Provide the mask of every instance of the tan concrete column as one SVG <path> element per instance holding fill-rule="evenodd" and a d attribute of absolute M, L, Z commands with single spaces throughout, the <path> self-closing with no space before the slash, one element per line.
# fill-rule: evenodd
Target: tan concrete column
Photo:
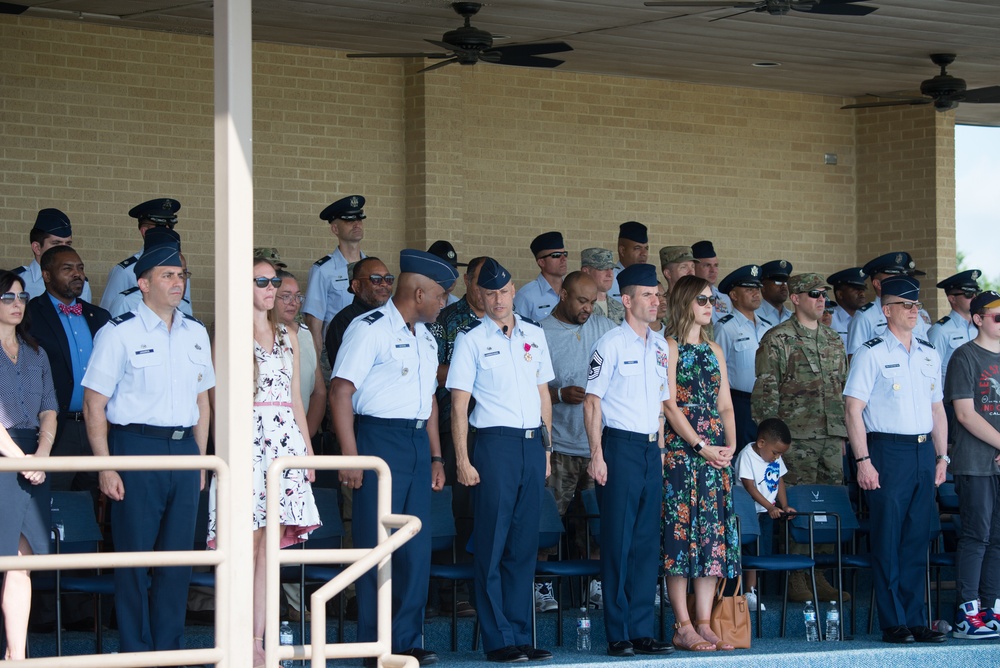
<path fill-rule="evenodd" d="M 857 251 L 860 264 L 880 254 L 896 250 L 907 251 L 913 255 L 918 268 L 928 273 L 921 280 L 921 299 L 933 319 L 948 313 L 947 301 L 934 284 L 956 271 L 954 120 L 954 112 L 939 113 L 929 106 L 877 108 L 857 111 Z"/>

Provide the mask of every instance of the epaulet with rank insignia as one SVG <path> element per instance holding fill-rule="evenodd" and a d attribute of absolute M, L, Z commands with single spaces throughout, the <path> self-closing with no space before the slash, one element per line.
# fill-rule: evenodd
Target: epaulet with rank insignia
<path fill-rule="evenodd" d="M 362 320 L 370 325 L 373 324 L 384 316 L 384 313 L 380 311 L 375 311 L 366 316 Z"/>
<path fill-rule="evenodd" d="M 314 263 L 314 266 L 322 266 L 332 258 L 332 254 L 323 257 L 318 260 Z"/>
<path fill-rule="evenodd" d="M 914 337 L 918 343 L 933 349 L 936 347 L 933 344 L 926 340 L 922 339 L 918 337 Z"/>
<path fill-rule="evenodd" d="M 721 318 L 720 318 L 717 324 L 724 324 L 730 321 L 734 318 L 734 314 L 729 314 L 725 316 Z"/>
<path fill-rule="evenodd" d="M 874 306 L 875 302 L 869 302 L 869 303 L 863 306 L 858 310 L 862 312 L 869 310 Z"/>
<path fill-rule="evenodd" d="M 124 290 L 119 294 L 126 296 L 130 295 L 139 290 L 139 286 L 134 286 Z"/>
<path fill-rule="evenodd" d="M 24 274 L 27 270 L 27 266 L 21 266 L 11 271 L 15 274 L 20 275 Z"/>
<path fill-rule="evenodd" d="M 868 348 L 873 348 L 881 343 L 882 343 L 883 339 L 879 337 L 876 337 L 864 343 L 863 345 Z"/>
<path fill-rule="evenodd" d="M 467 333 L 471 331 L 475 328 L 484 322 L 481 320 L 475 320 L 459 328 L 458 331 L 460 333 Z"/>
<path fill-rule="evenodd" d="M 537 327 L 541 327 L 539 323 L 529 318 L 522 316 L 518 315 L 519 319 L 523 322 L 533 325 Z"/>
<path fill-rule="evenodd" d="M 204 327 L 204 324 L 198 319 L 191 315 L 182 312 L 184 319 L 192 321 L 201 325 Z"/>
<path fill-rule="evenodd" d="M 117 266 L 123 269 L 127 269 L 138 261 L 138 258 L 134 256 L 131 256 L 118 263 Z"/>
<path fill-rule="evenodd" d="M 116 326 L 125 322 L 135 317 L 136 316 L 135 312 L 127 312 L 111 319 L 110 322 Z"/>
<path fill-rule="evenodd" d="M 299 323 L 299 328 L 305 331 L 309 331 L 309 329 L 307 325 L 304 324 L 306 323 Z"/>
<path fill-rule="evenodd" d="M 936 322 L 936 324 L 944 325 L 950 321 L 950 315 L 948 315 L 943 317 Z"/>
<path fill-rule="evenodd" d="M 757 319 L 769 326 L 773 326 L 773 324 L 768 320 L 760 316 L 757 316 Z"/>

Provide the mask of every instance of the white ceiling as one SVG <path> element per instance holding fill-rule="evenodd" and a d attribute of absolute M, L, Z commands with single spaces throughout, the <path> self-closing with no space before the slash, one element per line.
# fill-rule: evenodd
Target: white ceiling
<path fill-rule="evenodd" d="M 966 79 L 969 89 L 1000 84 L 1000 0 L 865 0 L 862 4 L 879 8 L 867 16 L 833 16 L 791 12 L 783 16 L 752 12 L 738 15 L 735 9 L 648 8 L 639 0 L 492 0 L 472 21 L 473 26 L 511 37 L 496 44 L 563 40 L 575 49 L 558 57 L 565 59 L 562 70 L 841 96 L 850 99 L 868 93 L 917 93 L 920 82 L 938 73 L 927 55 L 944 51 L 959 55 L 948 73 Z M 256 0 L 253 5 L 254 40 L 324 47 L 351 52 L 424 52 L 436 50 L 422 39 L 437 39 L 463 22 L 446 0 Z M 176 0 L 21 0 L 32 7 L 25 15 L 59 18 L 178 33 L 210 34 L 212 30 L 212 2 Z M 960 123 L 1000 126 L 1000 104 L 965 104 L 956 111 Z M 776 61 L 782 66 L 765 69 L 751 66 L 758 61 Z M 500 67 L 481 62 L 475 67 Z"/>

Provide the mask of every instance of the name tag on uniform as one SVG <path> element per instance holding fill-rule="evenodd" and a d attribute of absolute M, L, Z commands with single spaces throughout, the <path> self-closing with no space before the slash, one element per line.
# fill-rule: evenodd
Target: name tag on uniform
<path fill-rule="evenodd" d="M 891 364 L 885 365 L 884 369 L 885 368 L 896 368 L 900 367 L 900 364 L 896 363 L 898 364 Z"/>
<path fill-rule="evenodd" d="M 483 355 L 483 357 L 489 357 L 501 354 L 499 350 L 496 351 L 488 352 Z"/>
<path fill-rule="evenodd" d="M 398 349 L 409 348 L 411 344 L 407 343 L 402 343 L 404 344 L 395 344 L 395 348 Z"/>
<path fill-rule="evenodd" d="M 136 355 L 140 355 L 147 354 L 155 352 L 155 350 L 153 349 L 143 349 L 134 351 L 135 356 Z"/>
<path fill-rule="evenodd" d="M 638 360 L 625 360 L 623 363 L 623 364 L 628 365 L 638 364 Z"/>

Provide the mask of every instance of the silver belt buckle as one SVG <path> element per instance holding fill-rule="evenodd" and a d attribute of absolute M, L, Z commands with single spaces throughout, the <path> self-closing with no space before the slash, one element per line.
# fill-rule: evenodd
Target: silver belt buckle
<path fill-rule="evenodd" d="M 533 439 L 535 435 L 536 430 L 532 429 L 533 430 L 526 430 L 525 433 L 524 438 L 527 439 Z"/>
<path fill-rule="evenodd" d="M 423 429 L 427 421 L 423 420 L 416 420 L 415 423 L 415 429 Z"/>
<path fill-rule="evenodd" d="M 917 443 L 922 443 L 926 442 L 927 438 L 926 434 L 919 434 L 917 438 Z"/>
<path fill-rule="evenodd" d="M 656 441 L 657 436 L 656 432 L 648 435 L 648 442 L 652 443 Z"/>
<path fill-rule="evenodd" d="M 184 438 L 184 434 L 185 430 L 174 430 L 171 435 L 171 440 L 180 440 Z"/>

